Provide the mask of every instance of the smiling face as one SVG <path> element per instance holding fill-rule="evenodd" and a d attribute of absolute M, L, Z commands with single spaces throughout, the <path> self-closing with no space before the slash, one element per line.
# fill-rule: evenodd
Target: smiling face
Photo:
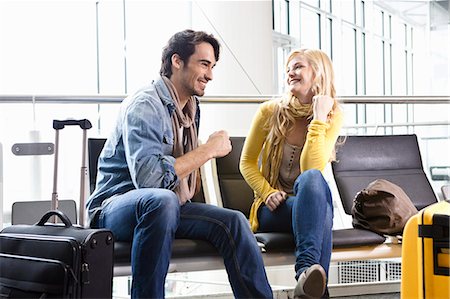
<path fill-rule="evenodd" d="M 288 90 L 295 96 L 299 99 L 302 104 L 311 103 L 314 95 L 311 89 L 313 84 L 314 76 L 314 72 L 310 64 L 303 55 L 299 54 L 295 54 L 292 58 L 287 65 L 287 78 Z"/>
<path fill-rule="evenodd" d="M 195 52 L 189 57 L 187 61 L 182 61 L 175 53 L 173 60 L 173 73 L 171 79 L 175 86 L 179 95 L 180 99 L 184 100 L 192 96 L 204 96 L 206 86 L 209 81 L 213 79 L 212 69 L 213 69 L 216 63 L 213 47 L 206 41 L 195 46 Z"/>

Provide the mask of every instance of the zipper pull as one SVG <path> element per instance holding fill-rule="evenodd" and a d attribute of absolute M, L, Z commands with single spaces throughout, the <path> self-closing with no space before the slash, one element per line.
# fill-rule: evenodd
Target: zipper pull
<path fill-rule="evenodd" d="M 89 284 L 89 265 L 87 263 L 83 263 L 81 266 L 81 282 L 84 284 Z"/>

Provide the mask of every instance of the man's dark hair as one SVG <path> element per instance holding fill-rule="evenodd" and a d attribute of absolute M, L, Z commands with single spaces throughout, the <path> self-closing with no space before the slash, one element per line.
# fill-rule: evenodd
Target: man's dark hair
<path fill-rule="evenodd" d="M 164 48 L 162 54 L 162 60 L 160 72 L 160 75 L 170 78 L 172 74 L 172 68 L 171 70 L 172 63 L 171 58 L 174 54 L 178 54 L 183 62 L 187 63 L 188 59 L 195 51 L 195 46 L 201 43 L 206 42 L 210 44 L 213 48 L 216 61 L 220 60 L 219 59 L 220 49 L 220 45 L 218 41 L 212 34 L 208 34 L 202 31 L 195 31 L 189 29 L 182 31 L 175 34 L 170 38 L 167 44 Z"/>

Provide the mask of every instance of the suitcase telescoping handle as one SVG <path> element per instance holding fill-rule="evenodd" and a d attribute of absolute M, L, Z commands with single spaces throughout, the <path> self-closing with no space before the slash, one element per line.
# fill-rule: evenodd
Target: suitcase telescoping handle
<path fill-rule="evenodd" d="M 39 226 L 44 226 L 47 221 L 53 216 L 58 216 L 62 221 L 65 225 L 65 227 L 72 227 L 72 224 L 69 218 L 62 212 L 58 210 L 50 210 L 44 214 L 38 223 L 35 224 Z"/>
<path fill-rule="evenodd" d="M 79 126 L 83 131 L 82 151 L 81 174 L 80 181 L 79 220 L 80 225 L 84 226 L 84 209 L 86 193 L 86 181 L 88 173 L 87 172 L 86 156 L 87 138 L 87 130 L 93 127 L 89 120 L 85 119 L 81 120 L 53 120 L 53 127 L 55 130 L 54 169 L 53 188 L 51 210 L 57 210 L 58 208 L 57 179 L 58 175 L 58 165 L 59 143 L 59 131 L 67 126 Z M 56 222 L 56 218 L 54 217 L 52 222 Z"/>
<path fill-rule="evenodd" d="M 89 120 L 85 119 L 81 119 L 83 120 L 53 120 L 53 128 L 56 130 L 65 129 L 63 128 L 67 125 L 68 126 L 77 125 L 84 130 L 86 130 L 92 128 L 92 126 Z"/>

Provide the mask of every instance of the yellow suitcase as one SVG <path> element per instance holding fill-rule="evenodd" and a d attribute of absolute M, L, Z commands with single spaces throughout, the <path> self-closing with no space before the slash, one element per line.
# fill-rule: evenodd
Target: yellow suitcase
<path fill-rule="evenodd" d="M 419 213 L 409 219 L 403 232 L 402 251 L 401 286 L 401 299 L 420 298 L 437 298 L 450 299 L 450 256 L 449 233 L 450 211 L 450 202 L 442 201 L 431 205 L 419 211 Z"/>

